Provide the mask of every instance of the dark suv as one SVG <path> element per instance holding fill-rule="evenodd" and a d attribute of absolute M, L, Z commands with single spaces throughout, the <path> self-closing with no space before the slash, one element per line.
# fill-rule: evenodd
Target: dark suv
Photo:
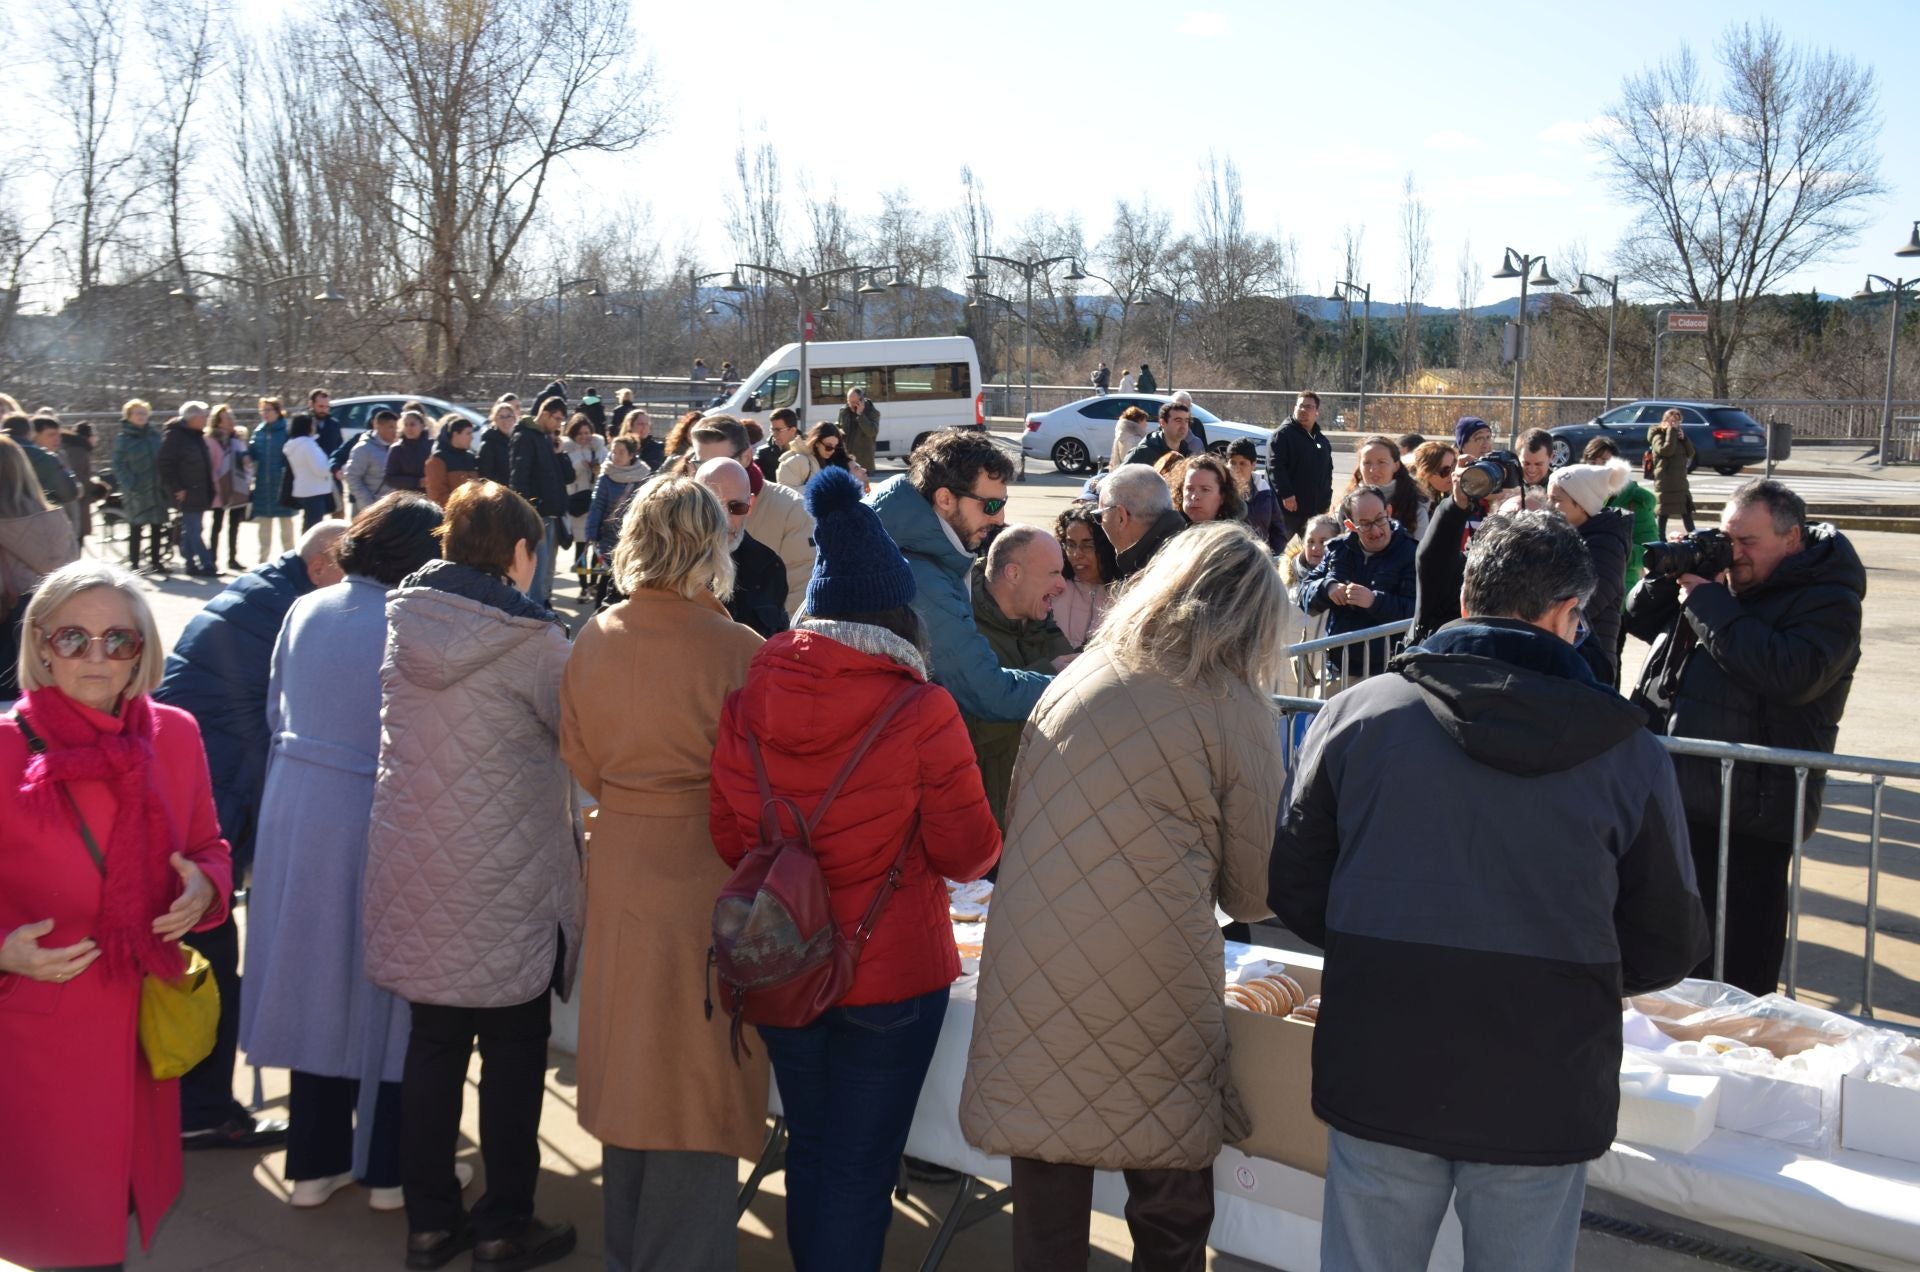
<path fill-rule="evenodd" d="M 1745 466 L 1764 463 L 1767 457 L 1766 428 L 1740 408 L 1707 402 L 1664 400 L 1632 402 L 1608 411 L 1586 423 L 1559 426 L 1548 430 L 1553 439 L 1552 462 L 1555 467 L 1577 462 L 1586 445 L 1596 437 L 1606 437 L 1617 446 L 1622 457 L 1639 467 L 1648 448 L 1647 434 L 1669 408 L 1681 411 L 1683 431 L 1698 452 L 1692 468 L 1708 468 L 1724 476 L 1734 476 Z"/>

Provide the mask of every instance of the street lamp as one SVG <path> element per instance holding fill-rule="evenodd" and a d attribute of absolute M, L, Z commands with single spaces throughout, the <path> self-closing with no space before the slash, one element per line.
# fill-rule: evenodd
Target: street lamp
<path fill-rule="evenodd" d="M 261 295 L 266 289 L 294 282 L 322 279 L 323 289 L 312 296 L 312 301 L 324 304 L 345 303 L 346 297 L 336 291 L 323 273 L 313 272 L 294 274 L 266 280 L 259 280 L 181 266 L 184 274 L 232 283 L 249 288 L 255 295 L 255 318 L 258 358 L 258 395 L 265 396 L 269 393 L 268 342 Z M 197 305 L 199 298 L 191 289 L 189 284 L 173 289 L 169 295 L 186 301 L 189 305 Z"/>
<path fill-rule="evenodd" d="M 1557 286 L 1558 282 L 1546 270 L 1544 254 L 1536 256 L 1519 253 L 1510 247 L 1505 249 L 1502 267 L 1491 276 L 1497 280 L 1517 278 L 1521 281 L 1517 323 L 1514 330 L 1514 368 L 1509 447 L 1517 447 L 1524 361 L 1527 348 L 1527 299 L 1529 286 L 1544 288 Z M 1537 273 L 1530 281 L 1528 274 L 1537 267 Z"/>
<path fill-rule="evenodd" d="M 1356 283 L 1350 280 L 1343 280 L 1336 283 L 1329 299 L 1334 303 L 1349 302 L 1356 291 L 1363 297 L 1363 318 L 1358 420 L 1359 432 L 1365 433 L 1365 413 L 1369 347 L 1370 317 L 1370 285 Z"/>
<path fill-rule="evenodd" d="M 1897 343 L 1900 326 L 1901 299 L 1911 290 L 1920 295 L 1920 278 L 1906 279 L 1889 279 L 1884 276 L 1869 274 L 1864 287 L 1852 297 L 1857 301 L 1870 300 L 1882 295 L 1891 295 L 1890 330 L 1879 451 L 1875 467 L 1882 468 L 1887 462 L 1893 410 Z M 1920 247 L 1915 247 L 1912 254 L 1920 256 Z M 1873 287 L 1876 282 L 1880 284 L 1879 292 Z"/>
<path fill-rule="evenodd" d="M 974 269 L 967 277 L 969 282 L 984 283 L 989 278 L 983 267 L 983 262 L 997 263 L 1021 274 L 1025 279 L 1027 320 L 1025 329 L 1024 416 L 1032 414 L 1032 312 L 1034 279 L 1054 265 L 1065 262 L 1071 265 L 1063 280 L 1070 282 L 1084 281 L 1087 276 L 1081 270 L 1076 256 L 1068 255 L 1022 260 L 984 254 L 974 256 Z"/>
<path fill-rule="evenodd" d="M 1920 220 L 1916 220 L 1907 243 L 1895 251 L 1895 255 L 1899 257 L 1920 257 Z"/>
<path fill-rule="evenodd" d="M 1171 292 L 1149 285 L 1142 286 L 1142 295 L 1131 302 L 1134 306 L 1144 308 L 1150 305 L 1149 296 L 1159 296 L 1168 302 L 1167 354 L 1165 359 L 1166 389 L 1170 394 L 1174 387 L 1173 371 L 1175 343 L 1175 326 L 1180 304 L 1179 287 L 1177 282 Z"/>
<path fill-rule="evenodd" d="M 724 290 L 742 292 L 749 290 L 738 282 L 738 273 L 750 270 L 784 281 L 794 288 L 797 300 L 797 331 L 799 338 L 799 383 L 797 395 L 800 417 L 799 426 L 803 432 L 807 428 L 806 411 L 811 395 L 807 353 L 808 337 L 809 291 L 814 285 L 835 277 L 850 274 L 857 276 L 879 270 L 897 269 L 893 266 L 872 266 L 855 264 L 807 273 L 796 273 L 762 263 L 737 263 L 734 269 L 734 279 Z"/>
<path fill-rule="evenodd" d="M 590 298 L 603 298 L 605 293 L 597 279 L 590 277 L 559 280 L 555 294 L 557 323 L 559 339 L 559 365 L 555 377 L 564 377 L 567 372 L 566 347 L 565 294 L 568 290 L 582 286 L 586 288 L 584 295 Z"/>
<path fill-rule="evenodd" d="M 865 339 L 864 318 L 865 297 L 884 295 L 890 290 L 904 290 L 910 286 L 904 279 L 904 271 L 896 264 L 869 267 L 863 267 L 866 281 L 851 293 L 835 289 L 829 290 L 818 311 L 822 315 L 834 312 L 832 307 L 833 299 L 852 300 L 855 306 L 856 324 L 855 338 Z M 887 273 L 892 275 L 891 281 L 883 286 L 875 282 L 876 274 Z"/>
<path fill-rule="evenodd" d="M 1577 275 L 1575 286 L 1568 291 L 1570 296 L 1585 298 L 1593 294 L 1586 284 L 1590 280 L 1606 289 L 1611 299 L 1605 377 L 1605 404 L 1603 411 L 1611 409 L 1611 390 L 1615 348 L 1615 338 L 1620 302 L 1618 287 L 1618 275 L 1607 278 L 1582 272 Z"/>

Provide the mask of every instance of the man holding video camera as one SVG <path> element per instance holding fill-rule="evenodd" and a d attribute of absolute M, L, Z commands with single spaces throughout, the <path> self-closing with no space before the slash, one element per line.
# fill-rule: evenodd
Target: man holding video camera
<path fill-rule="evenodd" d="M 1654 644 L 1632 699 L 1649 713 L 1651 728 L 1667 735 L 1821 752 L 1832 752 L 1859 656 L 1866 575 L 1852 544 L 1831 525 L 1807 526 L 1804 500 L 1778 481 L 1757 479 L 1739 487 L 1724 507 L 1721 530 L 1704 530 L 1646 550 L 1647 577 L 1629 596 L 1625 622 L 1630 633 Z M 1785 947 L 1789 868 L 1796 834 L 1803 838 L 1817 825 L 1825 774 L 1809 775 L 1803 825 L 1794 828 L 1795 776 L 1792 767 L 1745 763 L 1732 770 L 1724 981 L 1757 995 L 1776 991 Z M 1696 869 L 1710 921 L 1715 919 L 1722 768 L 1718 760 L 1675 755 Z M 1710 959 L 1694 975 L 1712 975 Z"/>

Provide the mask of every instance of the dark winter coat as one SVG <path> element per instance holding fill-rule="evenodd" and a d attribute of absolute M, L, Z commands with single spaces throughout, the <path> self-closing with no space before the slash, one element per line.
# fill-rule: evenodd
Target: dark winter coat
<path fill-rule="evenodd" d="M 1306 575 L 1299 588 L 1299 607 L 1310 616 L 1331 611 L 1326 634 L 1333 636 L 1378 626 L 1413 617 L 1415 602 L 1416 544 L 1404 530 L 1395 529 L 1389 542 L 1379 553 L 1367 554 L 1356 531 L 1332 539 L 1320 565 Z M 1348 671 L 1381 670 L 1387 665 L 1387 646 L 1385 640 L 1373 640 L 1345 651 Z M 1334 586 L 1354 582 L 1375 592 L 1372 606 L 1335 605 L 1330 597 Z"/>
<path fill-rule="evenodd" d="M 120 498 L 124 520 L 130 526 L 153 526 L 166 524 L 171 501 L 171 491 L 163 494 L 159 466 L 162 432 L 151 420 L 145 426 L 136 426 L 123 418 L 114 437 L 111 452 L 112 476 Z"/>
<path fill-rule="evenodd" d="M 1460 618 L 1466 548 L 1473 526 L 1485 515 L 1481 503 L 1464 509 L 1451 497 L 1441 499 L 1434 507 L 1416 551 L 1416 586 L 1415 621 L 1407 642 L 1416 645 L 1448 623 Z"/>
<path fill-rule="evenodd" d="M 1143 394 L 1155 394 L 1158 388 L 1157 381 L 1149 369 L 1143 366 L 1137 379 L 1135 387 L 1137 392 Z"/>
<path fill-rule="evenodd" d="M 1055 660 L 1076 651 L 1052 618 L 1014 620 L 1006 615 L 994 600 L 986 585 L 984 560 L 973 566 L 970 583 L 976 629 L 993 649 L 1002 667 L 1023 669 L 1050 676 L 1056 673 Z M 1005 805 L 1025 722 L 984 720 L 964 717 L 994 820 L 1005 832 Z"/>
<path fill-rule="evenodd" d="M 1270 553 L 1277 555 L 1283 552 L 1289 537 L 1279 500 L 1271 489 L 1257 486 L 1247 498 L 1246 522 L 1249 528 Z"/>
<path fill-rule="evenodd" d="M 403 436 L 397 439 L 389 449 L 385 469 L 386 489 L 423 492 L 426 463 L 432 452 L 433 440 L 423 433 L 419 438 L 409 439 Z"/>
<path fill-rule="evenodd" d="M 60 508 L 71 503 L 81 494 L 81 488 L 61 456 L 32 442 L 21 443 L 21 449 L 26 452 L 36 478 L 49 502 Z"/>
<path fill-rule="evenodd" d="M 1169 508 L 1159 513 L 1142 538 L 1128 548 L 1115 554 L 1119 580 L 1129 579 L 1146 567 L 1164 544 L 1187 527 L 1186 518 L 1177 509 Z"/>
<path fill-rule="evenodd" d="M 252 493 L 252 515 L 258 518 L 290 517 L 296 514 L 297 509 L 282 505 L 279 500 L 286 463 L 284 455 L 289 426 L 285 416 L 272 422 L 259 424 L 249 438 L 248 453 L 253 462 L 255 475 Z"/>
<path fill-rule="evenodd" d="M 1864 567 L 1848 539 L 1831 525 L 1809 527 L 1803 551 L 1783 560 L 1766 582 L 1736 595 L 1719 582 L 1696 587 L 1682 605 L 1675 580 L 1649 577 L 1628 598 L 1626 617 L 1629 633 L 1654 643 L 1633 698 L 1652 715 L 1654 730 L 1670 735 L 1831 753 L 1860 656 L 1863 602 L 1868 585 Z M 1791 841 L 1795 772 L 1785 766 L 1746 764 L 1733 769 L 1732 832 L 1778 842 Z M 1721 805 L 1720 764 L 1714 759 L 1674 756 L 1688 819 L 1717 824 Z M 1826 779 L 1817 771 L 1808 779 L 1803 836 L 1816 826 Z"/>
<path fill-rule="evenodd" d="M 1683 426 L 1670 427 L 1656 424 L 1648 431 L 1648 448 L 1652 461 L 1659 516 L 1691 516 L 1691 500 L 1689 470 L 1697 455 L 1696 448 L 1685 434 Z"/>
<path fill-rule="evenodd" d="M 735 567 L 734 591 L 723 602 L 734 621 L 751 628 L 766 639 L 789 629 L 787 572 L 785 564 L 777 553 L 748 534 L 744 534 L 731 554 Z"/>
<path fill-rule="evenodd" d="M 492 481 L 504 486 L 510 486 L 512 467 L 510 458 L 511 444 L 508 434 L 490 425 L 481 431 L 476 448 L 477 473 L 481 479 Z"/>
<path fill-rule="evenodd" d="M 189 514 L 204 512 L 214 507 L 215 492 L 211 461 L 203 432 L 189 428 L 179 419 L 168 422 L 158 457 L 159 478 L 164 496 L 170 504 Z"/>
<path fill-rule="evenodd" d="M 534 425 L 523 422 L 515 426 L 509 442 L 510 487 L 529 501 L 543 518 L 555 518 L 567 515 L 567 479 L 556 461 L 557 454 L 550 435 Z"/>
<path fill-rule="evenodd" d="M 602 469 L 597 479 L 584 528 L 586 541 L 596 544 L 610 556 L 616 544 L 626 505 L 653 471 L 641 461 L 630 465 L 617 465 L 610 460 Z"/>
<path fill-rule="evenodd" d="M 1324 430 L 1316 426 L 1311 431 L 1290 417 L 1270 438 L 1269 461 L 1269 480 L 1276 497 L 1283 502 L 1290 497 L 1296 499 L 1295 517 L 1302 518 L 1325 513 L 1331 505 L 1334 465 L 1331 443 Z"/>
<path fill-rule="evenodd" d="M 1342 1133 L 1458 1161 L 1545 1166 L 1585 1162 L 1606 1153 L 1617 1128 L 1621 996 L 1661 989 L 1682 979 L 1709 948 L 1673 767 L 1637 709 L 1593 681 L 1584 662 L 1559 638 L 1511 619 L 1462 619 L 1394 660 L 1391 671 L 1335 696 L 1309 729 L 1270 861 L 1270 905 L 1293 932 L 1325 950 L 1324 1002 L 1313 1040 L 1313 1112 Z"/>
<path fill-rule="evenodd" d="M 1587 548 L 1597 574 L 1597 585 L 1584 610 L 1589 636 L 1577 649 L 1601 685 L 1613 685 L 1617 676 L 1617 644 L 1623 616 L 1625 570 L 1631 545 L 1631 514 L 1618 509 L 1605 508 L 1580 525 L 1578 531 Z"/>
<path fill-rule="evenodd" d="M 235 881 L 243 880 L 253 857 L 257 821 L 273 739 L 268 725 L 267 698 L 273 652 L 285 617 L 296 600 L 314 589 L 304 559 L 292 551 L 238 577 L 194 616 L 166 660 L 164 677 L 153 698 L 189 712 L 199 725 L 212 778 L 214 802 L 222 834 L 232 847 Z"/>
<path fill-rule="evenodd" d="M 1173 450 L 1161 429 L 1156 428 L 1149 433 L 1142 442 L 1130 451 L 1123 462 L 1127 464 L 1144 464 L 1150 466 Z M 1190 430 L 1181 447 L 1181 453 L 1190 457 L 1204 452 L 1204 443 Z"/>
<path fill-rule="evenodd" d="M 767 482 L 778 482 L 778 465 L 788 451 L 778 443 L 769 439 L 754 452 L 753 461 Z"/>

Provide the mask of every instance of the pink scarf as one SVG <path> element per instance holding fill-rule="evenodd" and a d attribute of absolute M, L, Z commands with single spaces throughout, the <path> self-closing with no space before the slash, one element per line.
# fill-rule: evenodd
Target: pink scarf
<path fill-rule="evenodd" d="M 63 783 L 98 780 L 111 786 L 118 804 L 110 835 L 102 841 L 97 827 L 90 826 L 107 864 L 101 906 L 92 937 L 101 949 L 101 967 L 113 977 L 146 973 L 176 978 L 184 968 L 179 948 L 151 931 L 152 921 L 167 910 L 179 891 L 179 881 L 168 860 L 177 845 L 155 785 L 154 714 L 145 694 L 125 699 L 112 726 L 103 727 L 102 716 L 78 705 L 59 690 L 49 687 L 28 692 L 16 709 L 46 745 L 45 753 L 31 756 L 18 792 L 30 810 L 53 824 L 71 826 L 73 852 L 86 853 L 77 811 L 61 788 Z"/>

